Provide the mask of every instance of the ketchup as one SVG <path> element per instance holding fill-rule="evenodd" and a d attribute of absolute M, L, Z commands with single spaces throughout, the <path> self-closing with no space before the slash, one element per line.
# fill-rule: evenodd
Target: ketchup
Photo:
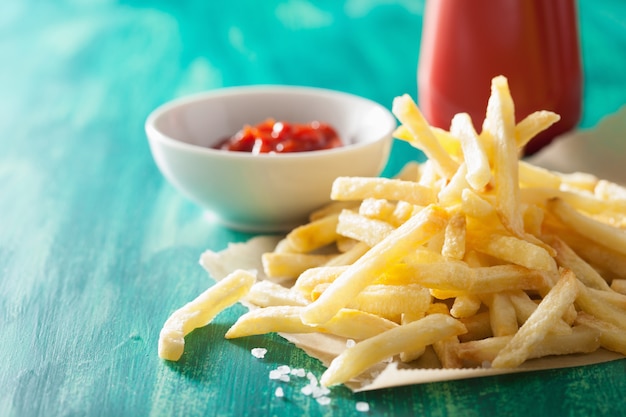
<path fill-rule="evenodd" d="M 577 126 L 581 114 L 582 74 L 575 0 L 426 0 L 421 48 L 418 69 L 418 101 L 423 114 L 432 125 L 448 130 L 453 115 L 462 112 L 469 113 L 478 132 L 481 131 L 493 76 L 503 75 L 507 78 L 515 106 L 517 122 L 536 110 L 549 110 L 561 115 L 561 120 L 532 140 L 525 149 L 526 154 L 532 154 L 549 143 L 554 137 Z"/>
<path fill-rule="evenodd" d="M 250 152 L 254 154 L 267 153 L 285 153 L 302 152 L 329 149 L 342 146 L 342 142 L 334 128 L 327 124 L 316 121 L 304 124 L 289 123 L 284 121 L 276 121 L 272 119 L 268 119 L 254 126 L 247 125 L 233 136 L 225 139 L 216 146 L 217 149 L 242 152 Z"/>

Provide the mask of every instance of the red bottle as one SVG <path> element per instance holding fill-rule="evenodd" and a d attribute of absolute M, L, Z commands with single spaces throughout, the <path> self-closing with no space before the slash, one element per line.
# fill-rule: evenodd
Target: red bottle
<path fill-rule="evenodd" d="M 490 92 L 491 79 L 498 75 L 506 75 L 515 105 L 517 122 L 536 110 L 549 110 L 559 114 L 562 119 L 531 141 L 524 150 L 527 155 L 536 152 L 557 136 L 574 128 L 580 119 L 582 96 L 582 74 L 576 4 L 575 0 L 426 0 L 418 73 L 418 97 L 420 109 L 432 125 L 448 129 L 453 116 L 460 112 L 469 113 L 479 133 L 481 129 Z"/>

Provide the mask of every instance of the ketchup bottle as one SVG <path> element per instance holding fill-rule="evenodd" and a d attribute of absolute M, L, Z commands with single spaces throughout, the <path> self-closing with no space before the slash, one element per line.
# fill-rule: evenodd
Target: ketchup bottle
<path fill-rule="evenodd" d="M 551 142 L 555 137 L 574 128 L 580 119 L 582 95 L 582 74 L 576 6 L 575 0 L 426 0 L 418 73 L 418 99 L 421 110 L 431 124 L 447 130 L 454 115 L 461 112 L 469 113 L 477 131 L 481 131 L 490 92 L 491 78 L 503 74 L 508 80 L 518 122 L 536 110 L 550 110 L 562 116 L 559 121 L 531 141 L 524 150 L 526 154 L 532 154 Z"/>

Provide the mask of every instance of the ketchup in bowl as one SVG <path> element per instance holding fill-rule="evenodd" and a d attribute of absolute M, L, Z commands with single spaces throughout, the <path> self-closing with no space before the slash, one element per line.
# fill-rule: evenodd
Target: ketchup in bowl
<path fill-rule="evenodd" d="M 470 113 L 476 129 L 480 132 L 490 91 L 492 77 L 499 75 L 507 77 L 516 108 L 516 122 L 536 110 L 549 110 L 559 114 L 562 119 L 532 140 L 525 149 L 525 154 L 532 154 L 546 145 L 556 136 L 577 126 L 581 113 L 582 75 L 575 0 L 426 0 L 421 48 L 418 69 L 418 97 L 420 108 L 431 125 L 447 129 L 454 115 L 461 112 Z"/>
<path fill-rule="evenodd" d="M 342 146 L 342 142 L 334 128 L 327 124 L 316 121 L 304 124 L 293 123 L 268 119 L 256 125 L 247 125 L 234 135 L 220 142 L 216 147 L 218 149 L 242 152 L 249 152 L 254 154 L 271 153 L 285 153 L 302 152 L 329 149 Z"/>

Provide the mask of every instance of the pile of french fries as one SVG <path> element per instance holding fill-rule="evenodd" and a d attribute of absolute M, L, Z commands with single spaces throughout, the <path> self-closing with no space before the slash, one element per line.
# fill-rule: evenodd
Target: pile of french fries
<path fill-rule="evenodd" d="M 272 252 L 263 254 L 264 273 L 270 279 L 256 280 L 254 272 L 237 270 L 172 315 L 164 325 L 159 342 L 159 356 L 177 361 L 184 349 L 184 336 L 195 328 L 206 325 L 221 309 L 242 299 L 258 307 L 245 314 L 226 332 L 226 339 L 273 332 L 331 334 L 353 341 L 334 359 L 320 380 L 326 386 L 344 383 L 391 356 L 407 363 L 420 357 L 428 349 L 434 350 L 443 368 L 481 367 L 514 368 L 533 358 L 555 355 L 590 353 L 602 348 L 626 355 L 626 188 L 583 173 L 566 174 L 544 170 L 519 158 L 527 141 L 560 119 L 554 112 L 537 111 L 516 124 L 513 102 L 505 76 L 494 77 L 482 131 L 477 133 L 468 114 L 456 114 L 448 131 L 429 126 L 409 95 L 395 98 L 392 111 L 401 123 L 394 136 L 412 144 L 429 158 L 423 164 L 409 163 L 396 178 L 337 178 L 330 193 L 333 203 L 311 214 L 310 222 L 291 231 Z"/>

